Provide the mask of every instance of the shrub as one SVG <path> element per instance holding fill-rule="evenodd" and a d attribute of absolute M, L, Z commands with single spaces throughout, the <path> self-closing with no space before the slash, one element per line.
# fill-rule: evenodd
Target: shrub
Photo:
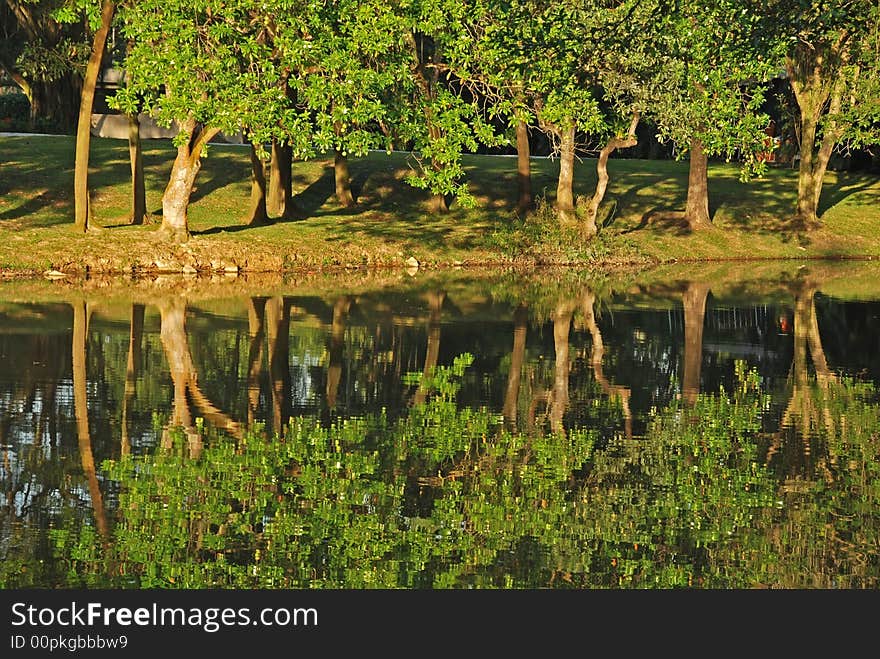
<path fill-rule="evenodd" d="M 0 93 L 0 128 L 11 131 L 24 130 L 29 126 L 30 120 L 30 105 L 26 96 L 22 93 L 17 91 Z"/>

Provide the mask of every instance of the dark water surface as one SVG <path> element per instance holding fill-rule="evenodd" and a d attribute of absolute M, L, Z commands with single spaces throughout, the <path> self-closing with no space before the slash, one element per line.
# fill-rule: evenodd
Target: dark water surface
<path fill-rule="evenodd" d="M 691 268 L 618 278 L 571 274 L 354 274 L 338 279 L 200 281 L 170 278 L 132 282 L 10 282 L 0 290 L 0 587 L 465 588 L 878 588 L 880 579 L 880 275 L 872 263 L 831 266 L 816 263 L 725 269 Z"/>

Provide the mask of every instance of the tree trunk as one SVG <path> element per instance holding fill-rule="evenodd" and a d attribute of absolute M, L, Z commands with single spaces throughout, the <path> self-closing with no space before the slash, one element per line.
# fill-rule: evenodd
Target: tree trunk
<path fill-rule="evenodd" d="M 346 318 L 351 305 L 351 297 L 343 296 L 338 299 L 334 305 L 328 353 L 329 357 L 326 390 L 326 401 L 329 409 L 335 409 L 338 389 L 341 378 Z"/>
<path fill-rule="evenodd" d="M 267 202 L 268 213 L 274 217 L 287 219 L 293 216 L 295 209 L 293 201 L 292 182 L 292 148 L 288 145 L 272 141 L 271 153 L 270 174 Z"/>
<path fill-rule="evenodd" d="M 807 226 L 813 226 L 818 224 L 817 204 L 821 182 L 816 179 L 814 168 L 815 141 L 821 108 L 813 108 L 806 103 L 801 107 L 799 163 L 797 210 L 795 216 Z"/>
<path fill-rule="evenodd" d="M 815 151 L 817 127 L 821 117 L 821 111 L 809 118 L 802 109 L 801 120 L 801 138 L 797 210 L 796 217 L 809 229 L 817 228 L 820 223 L 818 210 L 824 176 L 838 136 L 834 121 L 829 121 L 825 128 L 819 150 Z M 840 111 L 841 99 L 840 94 L 837 90 L 831 99 L 829 113 L 835 114 Z"/>
<path fill-rule="evenodd" d="M 88 184 L 88 175 L 91 129 L 91 117 L 96 86 L 100 71 L 107 38 L 115 10 L 115 2 L 104 0 L 102 7 L 101 24 L 95 35 L 91 54 L 87 66 L 82 89 L 77 125 L 74 182 L 75 222 L 77 229 L 83 232 L 88 231 L 91 213 Z"/>
<path fill-rule="evenodd" d="M 597 162 L 597 184 L 596 189 L 589 203 L 584 224 L 584 234 L 589 237 L 595 236 L 598 232 L 597 219 L 599 208 L 607 191 L 609 176 L 607 167 L 608 159 L 615 150 L 635 146 L 639 143 L 635 132 L 640 119 L 640 113 L 634 113 L 627 135 L 623 138 L 615 136 L 610 139 L 600 152 Z"/>
<path fill-rule="evenodd" d="M 435 141 L 442 138 L 442 130 L 437 126 L 430 102 L 436 97 L 434 89 L 438 82 L 439 75 L 436 67 L 428 67 L 429 62 L 422 59 L 426 49 L 420 47 L 412 31 L 407 31 L 403 36 L 409 48 L 412 60 L 410 68 L 416 85 L 426 101 L 424 107 L 425 123 L 430 141 Z M 430 213 L 446 213 L 449 209 L 445 194 L 440 193 L 434 193 L 427 204 Z M 432 166 L 436 172 L 442 170 L 442 163 L 432 159 Z"/>
<path fill-rule="evenodd" d="M 709 289 L 709 285 L 701 282 L 691 282 L 683 294 L 683 302 L 685 333 L 684 346 L 684 363 L 682 385 L 682 396 L 686 403 L 691 406 L 695 403 L 700 391 L 700 384 L 702 357 L 703 334 L 706 304 Z"/>
<path fill-rule="evenodd" d="M 449 212 L 449 203 L 444 193 L 434 193 L 428 203 L 428 209 L 431 214 L 441 214 Z M 425 116 L 429 126 L 429 133 L 432 140 L 438 140 L 442 138 L 442 131 L 434 123 L 430 112 Z M 442 164 L 434 160 L 431 164 L 435 171 L 442 170 Z"/>
<path fill-rule="evenodd" d="M 143 161 L 139 118 L 137 114 L 127 114 L 129 129 L 128 139 L 130 159 L 132 195 L 132 210 L 129 222 L 133 225 L 141 225 L 145 222 L 147 215 Z"/>
<path fill-rule="evenodd" d="M 518 191 L 518 202 L 517 207 L 520 213 L 525 213 L 532 209 L 534 204 L 532 192 L 531 177 L 530 149 L 528 127 L 524 121 L 518 120 L 516 127 L 517 165 Z"/>
<path fill-rule="evenodd" d="M 196 134 L 196 122 L 190 119 L 181 125 L 181 130 L 186 130 L 190 137 L 189 142 L 178 147 L 169 182 L 166 187 L 162 199 L 163 217 L 160 231 L 174 242 L 186 242 L 190 237 L 187 211 L 194 183 L 201 165 L 200 156 L 204 145 L 219 132 L 216 128 L 203 128 Z"/>
<path fill-rule="evenodd" d="M 564 130 L 560 135 L 561 139 L 560 146 L 560 169 L 558 179 L 556 199 L 556 206 L 560 219 L 564 221 L 571 221 L 575 219 L 575 208 L 573 187 L 574 175 L 575 141 L 575 126 Z"/>
<path fill-rule="evenodd" d="M 511 354 L 511 360 L 503 408 L 503 415 L 507 428 L 515 432 L 517 420 L 517 404 L 519 397 L 520 386 L 522 371 L 525 355 L 528 321 L 528 308 L 524 303 L 520 303 L 515 310 L 513 315 L 514 327 L 514 336 Z"/>
<path fill-rule="evenodd" d="M 685 218 L 691 231 L 702 229 L 710 226 L 708 186 L 708 159 L 702 143 L 699 139 L 693 139 L 690 145 L 690 158 L 688 187 Z"/>
<path fill-rule="evenodd" d="M 449 211 L 449 203 L 445 195 L 441 193 L 437 193 L 432 195 L 428 203 L 428 209 L 431 214 L 441 214 Z"/>
<path fill-rule="evenodd" d="M 188 206 L 194 182 L 200 166 L 200 161 L 191 157 L 188 146 L 180 146 L 178 150 L 178 154 L 174 162 L 169 182 L 163 194 L 162 202 L 163 214 L 161 230 L 174 242 L 186 242 L 190 236 L 188 224 Z"/>
<path fill-rule="evenodd" d="M 252 168 L 252 179 L 250 211 L 245 223 L 249 226 L 260 225 L 268 222 L 267 201 L 266 180 L 264 163 L 259 157 L 255 145 L 251 144 L 250 149 L 250 156 Z"/>
<path fill-rule="evenodd" d="M 839 114 L 841 109 L 844 78 L 840 77 L 836 80 L 831 80 L 819 60 L 812 66 L 800 66 L 790 58 L 786 61 L 786 68 L 800 113 L 800 134 L 798 196 L 795 218 L 809 230 L 819 226 L 818 208 L 824 176 L 834 147 L 841 134 L 834 118 Z M 817 152 L 816 147 L 817 131 L 826 103 L 830 119 L 824 127 L 822 141 Z"/>
<path fill-rule="evenodd" d="M 343 207 L 348 208 L 352 207 L 356 204 L 351 191 L 351 184 L 347 158 L 342 153 L 339 149 L 335 149 L 334 163 L 335 191 L 338 201 Z"/>

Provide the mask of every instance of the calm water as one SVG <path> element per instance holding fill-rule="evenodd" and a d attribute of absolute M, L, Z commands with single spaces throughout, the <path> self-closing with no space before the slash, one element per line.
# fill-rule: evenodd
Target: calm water
<path fill-rule="evenodd" d="M 680 271 L 623 280 L 570 275 L 428 275 L 275 282 L 160 280 L 117 285 L 106 282 L 20 282 L 0 285 L 0 587 L 465 588 L 877 588 L 880 584 L 880 290 L 876 267 L 780 266 L 766 274 Z"/>

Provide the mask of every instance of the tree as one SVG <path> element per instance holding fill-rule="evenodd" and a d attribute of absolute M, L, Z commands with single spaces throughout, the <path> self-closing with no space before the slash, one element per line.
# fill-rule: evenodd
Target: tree
<path fill-rule="evenodd" d="M 232 133 L 244 128 L 256 131 L 278 124 L 278 118 L 288 107 L 288 99 L 279 93 L 279 73 L 267 42 L 271 28 L 270 13 L 256 13 L 253 3 L 201 0 L 177 6 L 155 0 L 133 3 L 124 14 L 124 34 L 132 42 L 124 64 L 128 76 L 127 85 L 117 93 L 113 104 L 124 112 L 133 113 L 140 107 L 166 125 L 177 123 L 179 131 L 173 142 L 178 151 L 162 199 L 162 233 L 174 241 L 185 241 L 190 237 L 187 212 L 192 189 L 208 144 L 221 131 Z"/>
<path fill-rule="evenodd" d="M 333 153 L 336 200 L 345 208 L 354 204 L 347 158 L 365 156 L 370 149 L 390 148 L 389 139 L 376 129 L 377 125 L 387 123 L 393 111 L 394 91 L 405 81 L 408 74 L 406 43 L 400 36 L 406 29 L 408 17 L 397 5 L 371 0 L 338 0 L 329 3 L 309 5 L 308 21 L 309 47 L 306 53 L 297 53 L 303 73 L 293 82 L 297 95 L 314 115 L 313 138 L 317 151 Z"/>
<path fill-rule="evenodd" d="M 596 186 L 584 209 L 582 221 L 586 235 L 598 233 L 601 207 L 605 199 L 610 178 L 607 163 L 616 151 L 638 146 L 637 129 L 642 118 L 653 104 L 656 98 L 664 93 L 663 82 L 658 75 L 667 62 L 664 44 L 666 22 L 664 17 L 669 8 L 665 0 L 650 2 L 621 2 L 598 14 L 593 32 L 597 36 L 595 50 L 602 54 L 598 58 L 593 51 L 585 51 L 582 65 L 591 75 L 600 89 L 604 124 L 602 132 L 596 136 L 603 143 L 596 160 Z"/>
<path fill-rule="evenodd" d="M 656 4 L 627 1 L 611 3 L 589 2 L 548 3 L 541 0 L 523 0 L 511 3 L 494 0 L 471 0 L 463 13 L 462 24 L 446 32 L 452 70 L 474 93 L 486 97 L 490 116 L 503 118 L 516 136 L 518 159 L 518 209 L 527 210 L 532 203 L 527 126 L 535 122 L 551 139 L 559 156 L 560 166 L 556 192 L 556 207 L 562 220 L 578 221 L 586 237 L 597 234 L 596 215 L 607 188 L 607 160 L 616 149 L 635 145 L 635 130 L 641 111 L 636 91 L 641 84 L 633 73 L 635 63 L 644 68 L 643 57 L 623 57 L 619 52 L 635 43 L 653 44 L 645 35 L 655 20 Z M 574 176 L 576 151 L 583 146 L 579 141 L 585 134 L 594 139 L 606 140 L 598 161 L 599 184 L 582 216 L 575 212 Z M 622 115 L 630 125 L 622 133 L 617 129 Z M 640 46 L 632 48 L 642 54 L 646 49 Z"/>
<path fill-rule="evenodd" d="M 786 38 L 787 49 L 784 55 L 784 68 L 800 112 L 798 131 L 799 157 L 798 195 L 795 217 L 809 229 L 819 226 L 818 210 L 823 180 L 832 154 L 836 148 L 860 147 L 880 142 L 880 5 L 874 0 L 834 0 L 830 2 L 817 2 L 809 0 L 780 0 L 772 5 L 768 17 Z"/>
<path fill-rule="evenodd" d="M 90 194 L 88 186 L 88 175 L 91 135 L 91 118 L 96 87 L 101 70 L 108 36 L 116 10 L 116 2 L 109 0 L 102 0 L 100 14 L 96 23 L 91 52 L 86 69 L 81 91 L 76 134 L 74 185 L 75 224 L 78 230 L 85 232 L 90 228 L 91 213 L 90 204 Z M 70 21 L 75 15 L 75 10 L 79 8 L 88 10 L 93 4 L 87 0 L 83 2 L 75 0 L 71 5 L 63 7 Z"/>
<path fill-rule="evenodd" d="M 406 179 L 412 186 L 428 190 L 433 194 L 430 204 L 431 211 L 442 212 L 448 210 L 447 197 L 455 197 L 463 206 L 473 206 L 475 201 L 468 190 L 461 158 L 463 152 L 476 150 L 479 144 L 496 145 L 503 141 L 486 120 L 476 99 L 465 99 L 450 72 L 444 47 L 448 23 L 446 18 L 438 20 L 437 16 L 448 16 L 445 12 L 431 13 L 429 4 L 422 10 L 428 14 L 414 14 L 415 21 L 406 36 L 410 59 L 410 82 L 415 86 L 407 91 L 408 85 L 404 86 L 405 93 L 396 113 L 402 127 L 401 135 L 411 144 L 417 165 L 416 172 Z"/>
<path fill-rule="evenodd" d="M 474 50 L 484 60 L 476 63 L 488 69 L 490 86 L 504 91 L 510 115 L 517 123 L 524 120 L 526 109 L 540 129 L 549 136 L 559 157 L 555 205 L 561 220 L 575 221 L 574 170 L 578 133 L 599 133 L 603 127 L 594 81 L 582 65 L 584 53 L 592 51 L 591 29 L 603 9 L 590 2 L 577 3 L 569 2 L 558 3 L 541 0 L 522 0 L 508 5 L 498 2 L 487 2 L 480 49 Z"/>
<path fill-rule="evenodd" d="M 696 230 L 710 226 L 708 175 L 708 159 L 713 156 L 744 160 L 743 178 L 747 178 L 763 166 L 754 155 L 762 146 L 769 119 L 761 110 L 767 81 L 777 72 L 773 52 L 778 42 L 772 27 L 764 19 L 761 7 L 756 3 L 727 0 L 714 0 L 710 3 L 684 1 L 676 3 L 663 17 L 657 36 L 661 40 L 662 65 L 657 68 L 654 88 L 657 92 L 651 112 L 657 123 L 661 140 L 674 142 L 680 157 L 689 155 L 689 174 L 686 207 L 683 216 L 690 230 Z"/>
<path fill-rule="evenodd" d="M 110 29 L 120 10 L 125 8 L 125 3 L 109 2 L 102 0 L 67 0 L 54 14 L 56 19 L 65 24 L 72 24 L 82 21 L 86 21 L 94 34 L 92 39 L 91 50 L 83 81 L 76 132 L 74 186 L 75 224 L 80 231 L 91 229 L 92 213 L 88 183 L 88 172 L 90 156 L 91 121 L 97 84 L 107 58 L 106 46 Z M 144 174 L 140 136 L 139 107 L 126 114 L 129 131 L 128 137 L 131 175 L 131 209 L 129 220 L 130 224 L 142 224 L 147 216 Z"/>

